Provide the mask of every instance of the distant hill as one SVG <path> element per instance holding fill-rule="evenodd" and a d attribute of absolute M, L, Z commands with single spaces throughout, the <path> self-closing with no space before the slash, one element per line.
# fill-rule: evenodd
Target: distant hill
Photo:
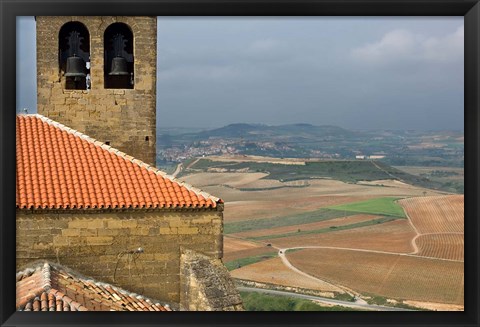
<path fill-rule="evenodd" d="M 220 128 L 208 129 L 179 128 L 161 129 L 157 132 L 157 142 L 158 160 L 177 162 L 190 158 L 222 154 L 236 154 L 292 158 L 347 159 L 347 160 L 373 157 L 393 166 L 463 167 L 464 153 L 463 131 L 424 131 L 392 130 L 362 131 L 348 130 L 337 126 L 327 125 L 318 126 L 307 123 L 288 124 L 275 126 L 262 124 L 240 123 L 234 123 Z"/>
<path fill-rule="evenodd" d="M 257 124 L 235 123 L 220 128 L 194 133 L 183 134 L 183 137 L 190 137 L 196 139 L 223 138 L 242 138 L 246 140 L 261 141 L 271 141 L 279 138 L 283 141 L 297 141 L 300 139 L 311 139 L 318 140 L 319 138 L 334 139 L 347 139 L 362 136 L 366 133 L 353 132 L 336 126 L 327 125 L 317 126 L 305 123 L 274 126 Z"/>

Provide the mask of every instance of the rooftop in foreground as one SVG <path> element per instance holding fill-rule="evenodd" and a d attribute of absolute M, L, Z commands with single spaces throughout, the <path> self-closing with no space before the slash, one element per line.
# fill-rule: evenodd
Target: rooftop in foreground
<path fill-rule="evenodd" d="M 209 194 L 177 180 L 161 171 L 118 150 L 41 115 L 34 114 L 30 115 L 17 115 L 16 122 L 16 209 L 190 209 L 200 209 L 215 208 L 224 201 Z"/>
<path fill-rule="evenodd" d="M 16 274 L 16 308 L 20 311 L 173 311 L 168 304 L 163 305 L 156 301 L 114 286 L 110 284 L 100 282 L 82 276 L 63 266 L 46 262 L 38 262 Z"/>

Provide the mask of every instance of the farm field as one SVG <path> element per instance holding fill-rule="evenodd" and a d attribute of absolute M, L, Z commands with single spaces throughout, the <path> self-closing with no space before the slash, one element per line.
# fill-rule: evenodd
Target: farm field
<path fill-rule="evenodd" d="M 351 212 L 342 212 L 337 210 L 321 209 L 312 211 L 308 211 L 298 214 L 270 218 L 258 219 L 254 219 L 246 221 L 242 221 L 227 223 L 226 222 L 224 231 L 226 234 L 263 229 L 270 229 L 285 226 L 297 226 L 297 225 L 330 220 L 335 218 L 344 217 L 356 214 Z"/>
<path fill-rule="evenodd" d="M 225 201 L 225 222 L 278 217 L 336 205 L 382 197 L 402 197 L 423 196 L 424 188 L 416 187 L 403 183 L 390 187 L 346 183 L 336 180 L 322 179 L 308 180 L 308 186 L 302 187 L 285 187 L 279 188 L 243 191 L 235 187 L 239 185 L 243 188 L 251 188 L 257 177 L 257 182 L 266 183 L 260 178 L 264 174 L 254 173 L 203 173 L 193 174 L 182 177 L 185 182 L 199 187 L 207 192 L 220 197 Z M 428 195 L 439 195 L 444 193 L 428 190 Z M 271 182 L 278 186 L 280 181 Z M 215 180 L 216 184 L 212 185 L 211 180 Z"/>
<path fill-rule="evenodd" d="M 342 205 L 330 206 L 329 209 L 352 212 L 358 212 L 389 216 L 396 217 L 405 217 L 403 210 L 396 202 L 399 198 L 392 198 L 386 197 L 384 198 L 378 198 L 366 201 L 356 202 L 351 203 Z"/>
<path fill-rule="evenodd" d="M 329 284 L 330 283 L 323 283 L 313 280 L 295 272 L 286 267 L 282 262 L 280 258 L 271 259 L 256 263 L 231 271 L 231 276 L 235 278 L 276 285 L 296 287 L 315 290 L 323 292 L 334 292 L 345 293 L 342 289 Z"/>
<path fill-rule="evenodd" d="M 400 167 L 394 167 L 409 174 L 418 176 L 422 178 L 427 178 L 432 181 L 441 184 L 444 190 L 459 191 L 463 194 L 464 186 L 464 167 L 428 167 L 406 166 Z"/>
<path fill-rule="evenodd" d="M 447 196 L 423 197 L 411 198 L 398 201 L 405 209 L 412 222 L 420 234 L 429 233 L 464 233 L 464 195 L 449 195 Z"/>
<path fill-rule="evenodd" d="M 263 236 L 274 235 L 296 232 L 301 231 L 310 231 L 325 228 L 335 227 L 347 225 L 362 222 L 368 221 L 379 217 L 374 215 L 358 214 L 359 215 L 344 216 L 323 221 L 311 223 L 294 225 L 292 226 L 285 226 L 273 228 L 256 230 L 252 231 L 236 233 L 231 235 L 233 236 L 245 238 L 250 238 Z"/>
<path fill-rule="evenodd" d="M 454 180 L 464 180 L 464 168 L 456 167 L 434 167 L 404 166 L 398 167 L 400 166 L 394 166 L 394 168 L 407 172 L 407 173 L 420 176 L 425 175 L 429 176 L 429 177 L 437 175 L 444 178 Z"/>
<path fill-rule="evenodd" d="M 416 240 L 416 243 L 419 249 L 418 255 L 423 256 L 429 257 L 433 257 L 445 259 L 463 261 L 464 259 L 464 234 L 427 234 L 419 236 Z"/>
<path fill-rule="evenodd" d="M 464 305 L 464 262 L 454 262 L 434 260 L 425 258 L 386 254 L 361 252 L 348 250 L 326 249 L 306 249 L 286 254 L 289 261 L 296 267 L 307 273 L 330 282 L 343 285 L 362 293 L 369 293 L 392 298 L 455 304 Z"/>
<path fill-rule="evenodd" d="M 374 195 L 350 196 L 341 195 L 335 196 L 322 195 L 318 196 L 311 196 L 306 193 L 303 198 L 295 192 L 288 197 L 277 199 L 275 194 L 271 194 L 272 198 L 263 200 L 241 201 L 233 201 L 225 203 L 225 221 L 230 222 L 247 221 L 257 219 L 265 219 L 289 215 L 302 214 L 307 211 L 311 211 L 337 204 L 348 203 L 357 200 L 364 200 L 374 197 Z"/>
<path fill-rule="evenodd" d="M 276 165 L 276 175 L 269 172 L 248 169 L 250 163 L 237 158 L 227 163 L 222 161 L 212 170 L 201 170 L 182 177 L 187 183 L 193 184 L 225 200 L 224 223 L 224 253 L 223 262 L 228 266 L 232 277 L 265 284 L 274 284 L 279 286 L 304 288 L 324 292 L 335 292 L 345 287 L 361 293 L 362 297 L 379 296 L 438 310 L 463 310 L 463 258 L 464 254 L 463 227 L 463 196 L 425 188 L 407 183 L 403 180 L 375 179 L 351 181 L 342 181 L 328 178 L 281 180 L 292 166 L 301 175 L 302 164 L 291 162 L 276 163 L 274 158 L 262 158 L 261 165 Z M 276 254 L 278 249 L 303 248 L 286 254 L 293 267 L 327 282 L 321 282 L 303 275 L 286 266 Z M 348 170 L 355 171 L 353 167 L 347 166 Z M 307 247 L 323 247 L 317 249 Z"/>
<path fill-rule="evenodd" d="M 224 253 L 223 262 L 229 262 L 243 258 L 247 258 L 264 254 L 272 252 L 272 247 L 266 247 L 265 244 L 256 242 L 256 243 L 248 241 L 226 236 L 224 236 Z"/>
<path fill-rule="evenodd" d="M 399 253 L 411 253 L 414 249 L 411 243 L 411 239 L 416 235 L 408 222 L 402 219 L 386 223 L 362 227 L 354 229 L 338 231 L 321 234 L 314 234 L 273 239 L 266 239 L 265 242 L 269 242 L 273 245 L 280 248 L 285 248 L 307 246 L 325 246 L 360 249 L 383 251 Z"/>

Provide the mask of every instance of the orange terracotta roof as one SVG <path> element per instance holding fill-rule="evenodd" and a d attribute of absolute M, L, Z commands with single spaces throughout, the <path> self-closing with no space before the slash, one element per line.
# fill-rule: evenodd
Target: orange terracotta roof
<path fill-rule="evenodd" d="M 136 209 L 153 208 L 215 208 L 222 200 L 177 180 L 161 171 L 120 151 L 43 116 L 36 115 L 16 115 L 16 209 L 55 209 L 130 208 Z"/>
<path fill-rule="evenodd" d="M 163 305 L 158 302 L 139 295 L 108 284 L 95 281 L 81 276 L 60 265 L 45 262 L 36 264 L 32 267 L 18 273 L 16 277 L 16 308 L 20 311 L 172 311 L 169 305 Z"/>

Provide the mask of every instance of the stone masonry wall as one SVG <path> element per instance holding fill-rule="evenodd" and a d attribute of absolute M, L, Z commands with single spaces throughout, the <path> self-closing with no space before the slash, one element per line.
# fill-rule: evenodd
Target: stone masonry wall
<path fill-rule="evenodd" d="M 89 213 L 65 213 L 57 212 L 31 213 L 27 211 L 17 211 L 16 226 L 16 246 L 17 270 L 34 260 L 45 259 L 67 266 L 85 275 L 105 282 L 112 283 L 126 289 L 155 299 L 178 303 L 180 299 L 180 248 L 194 249 L 212 258 L 221 258 L 223 254 L 222 235 L 222 224 L 223 214 L 220 210 L 188 211 L 136 211 Z M 131 253 L 140 247 L 144 249 L 144 253 Z"/>
<path fill-rule="evenodd" d="M 106 16 L 102 17 L 76 16 L 36 16 L 37 38 L 37 112 L 103 142 L 110 142 L 110 145 L 155 167 L 156 136 L 156 17 L 142 17 Z M 69 21 L 78 21 L 86 26 L 90 34 L 90 58 L 91 90 L 77 90 L 65 89 L 65 78 L 59 67 L 58 53 L 59 49 L 59 32 L 62 26 Z M 104 89 L 104 32 L 109 25 L 116 22 L 126 23 L 132 30 L 134 38 L 134 71 L 135 81 L 133 89 Z"/>
<path fill-rule="evenodd" d="M 222 263 L 220 259 L 213 259 L 191 250 L 185 249 L 182 253 L 180 261 L 181 269 L 181 286 L 180 305 L 182 309 L 192 311 L 244 311 L 241 297 L 227 269 Z"/>

